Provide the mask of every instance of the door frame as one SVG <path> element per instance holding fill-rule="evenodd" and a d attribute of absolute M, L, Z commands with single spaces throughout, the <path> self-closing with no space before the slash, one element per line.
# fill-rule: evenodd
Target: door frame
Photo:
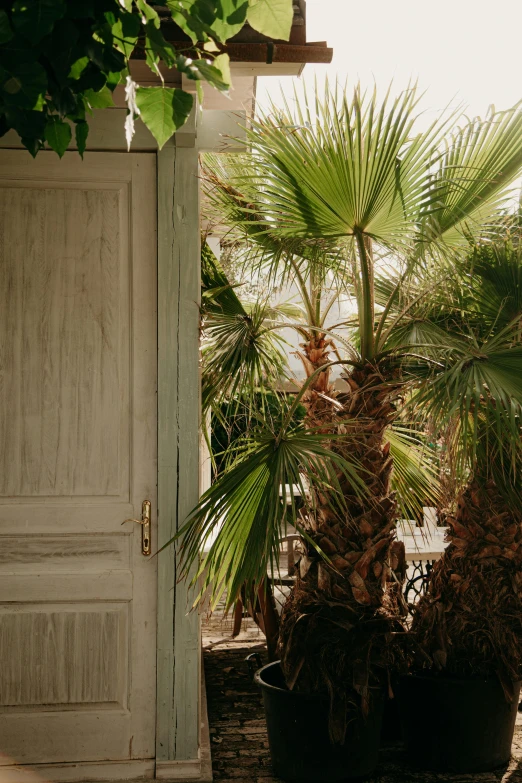
<path fill-rule="evenodd" d="M 199 498 L 200 381 L 199 354 L 200 248 L 198 157 L 194 134 L 193 146 L 166 147 L 158 153 L 158 547 L 162 546 L 173 537 Z M 191 610 L 194 594 L 185 580 L 180 582 L 174 547 L 169 547 L 158 554 L 157 705 L 156 777 L 162 779 L 211 779 L 205 752 L 207 743 L 201 735 L 201 657 L 200 623 L 198 613 Z"/>

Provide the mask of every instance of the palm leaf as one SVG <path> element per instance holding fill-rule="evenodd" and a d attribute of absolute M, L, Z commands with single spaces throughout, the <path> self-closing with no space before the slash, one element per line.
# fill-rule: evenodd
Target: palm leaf
<path fill-rule="evenodd" d="M 482 244 L 475 249 L 471 259 L 473 278 L 472 282 L 475 308 L 482 327 L 488 330 L 499 330 L 522 317 L 522 246 L 516 238 L 510 236 L 494 244 Z"/>
<path fill-rule="evenodd" d="M 506 189 L 515 179 L 522 168 L 522 102 L 508 111 L 496 112 L 492 108 L 488 117 L 484 120 L 477 118 L 467 123 L 453 134 L 446 146 L 437 165 L 437 170 L 433 177 L 425 208 L 427 215 L 419 238 L 420 242 L 437 243 L 450 247 L 469 247 L 470 237 L 480 236 L 487 224 L 497 218 L 500 208 L 504 206 L 509 193 Z"/>
<path fill-rule="evenodd" d="M 246 311 L 238 296 L 213 252 L 207 242 L 202 242 L 201 257 L 202 315 L 204 316 L 211 313 L 222 312 L 230 314 L 245 315 Z"/>
<path fill-rule="evenodd" d="M 269 568 L 278 569 L 280 540 L 289 521 L 300 530 L 300 525 L 293 486 L 297 487 L 309 510 L 313 514 L 314 491 L 321 491 L 332 498 L 334 507 L 342 508 L 344 503 L 339 481 L 342 476 L 348 478 L 357 493 L 363 495 L 366 487 L 359 475 L 360 466 L 343 459 L 325 446 L 326 436 L 298 430 L 282 434 L 258 433 L 249 440 L 231 468 L 216 480 L 203 496 L 176 537 L 180 542 L 180 562 L 183 573 L 188 575 L 195 563 L 200 563 L 194 581 L 201 585 L 197 601 L 209 595 L 212 606 L 216 605 L 225 592 L 227 608 L 233 604 L 245 584 L 261 585 Z M 284 504 L 281 496 L 284 485 L 290 487 L 290 506 Z"/>
<path fill-rule="evenodd" d="M 416 368 L 409 368 L 413 375 L 417 369 L 420 376 L 425 373 L 425 382 L 413 400 L 414 404 L 424 408 L 428 416 L 442 428 L 453 420 L 458 419 L 462 430 L 461 444 L 462 458 L 470 464 L 475 462 L 478 442 L 479 421 L 483 421 L 482 428 L 488 437 L 495 439 L 509 450 L 510 446 L 516 447 L 520 439 L 519 412 L 522 401 L 522 346 L 513 344 L 513 326 L 509 327 L 480 345 L 462 340 L 460 348 L 449 350 L 445 360 L 429 370 L 419 364 Z"/>
<path fill-rule="evenodd" d="M 393 459 L 392 487 L 397 497 L 400 517 L 408 519 L 421 517 L 423 506 L 438 506 L 441 492 L 440 481 L 438 470 L 438 456 L 435 448 L 422 438 L 420 433 L 413 429 L 401 426 L 395 426 L 386 432 L 385 439 L 390 445 L 390 453 Z"/>
<path fill-rule="evenodd" d="M 273 328 L 275 318 L 283 319 L 284 304 L 280 310 L 270 305 L 269 301 L 249 303 L 241 301 L 209 247 L 205 243 L 202 253 L 202 283 L 203 289 L 202 312 L 203 319 L 202 362 L 202 405 L 204 414 L 212 406 L 216 411 L 224 399 L 251 397 L 265 384 L 278 386 L 286 368 L 284 349 L 285 341 Z"/>
<path fill-rule="evenodd" d="M 414 87 L 406 90 L 393 102 L 387 94 L 380 104 L 375 93 L 368 97 L 356 87 L 352 100 L 327 86 L 323 102 L 305 95 L 304 104 L 291 111 L 288 106 L 282 111 L 273 106 L 253 126 L 249 133 L 256 164 L 255 174 L 241 173 L 236 180 L 241 189 L 253 189 L 263 182 L 264 214 L 263 223 L 267 232 L 282 239 L 295 237 L 320 239 L 349 237 L 361 232 L 386 245 L 402 244 L 412 236 L 412 228 L 425 188 L 427 163 L 431 160 L 439 128 L 438 122 L 423 134 L 414 135 L 418 96 Z M 256 219 L 256 231 L 262 223 Z M 249 212 L 245 210 L 245 223 Z"/>

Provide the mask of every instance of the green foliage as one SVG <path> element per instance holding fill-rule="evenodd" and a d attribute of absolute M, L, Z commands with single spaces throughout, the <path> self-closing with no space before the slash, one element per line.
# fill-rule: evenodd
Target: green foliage
<path fill-rule="evenodd" d="M 226 590 L 227 606 L 231 606 L 244 584 L 258 584 L 265 578 L 268 566 L 277 569 L 280 547 L 279 542 L 288 521 L 295 522 L 297 515 L 293 486 L 297 487 L 309 513 L 316 511 L 308 491 L 311 483 L 317 491 L 327 491 L 340 509 L 344 506 L 344 499 L 341 489 L 341 479 L 349 479 L 357 494 L 364 495 L 365 487 L 357 472 L 361 465 L 333 453 L 325 444 L 329 437 L 292 428 L 288 422 L 276 434 L 267 427 L 256 433 L 245 442 L 234 465 L 219 478 L 204 495 L 176 537 L 181 539 L 181 562 L 183 573 L 188 573 L 193 563 L 200 560 L 199 569 L 193 581 L 201 586 L 199 598 L 209 594 L 214 607 Z M 286 485 L 290 488 L 290 510 L 282 500 L 280 488 Z M 310 540 L 305 531 L 300 531 L 306 539 Z M 200 558 L 202 548 L 208 551 Z"/>
<path fill-rule="evenodd" d="M 164 38 L 157 6 L 143 0 L 8 0 L 0 0 L 0 136 L 13 129 L 33 156 L 47 143 L 61 157 L 72 137 L 72 125 L 76 125 L 75 137 L 82 156 L 87 141 L 89 116 L 93 109 L 113 105 L 112 92 L 118 84 L 126 84 L 130 122 L 126 123 L 127 141 L 130 146 L 134 119 L 139 116 L 151 131 L 161 147 L 186 120 L 192 107 L 192 96 L 180 90 L 163 86 L 138 88 L 132 81 L 129 68 L 130 57 L 138 50 L 154 73 L 158 74 L 160 65 L 175 68 L 197 83 L 206 81 L 213 87 L 225 93 L 231 88 L 228 54 L 219 54 L 219 45 L 237 33 L 247 21 L 264 34 L 278 38 L 288 38 L 292 19 L 292 0 L 173 0 L 162 4 L 192 41 L 196 57 L 190 58 L 179 52 Z"/>
<path fill-rule="evenodd" d="M 393 459 L 392 487 L 395 492 L 401 518 L 410 519 L 420 519 L 422 515 L 423 506 L 438 506 L 440 491 L 440 483 L 438 473 L 438 456 L 433 446 L 428 443 L 422 432 L 418 432 L 409 428 L 398 425 L 391 428 L 386 432 L 385 439 L 390 445 L 390 454 Z"/>
<path fill-rule="evenodd" d="M 272 370 L 277 364 L 277 354 L 271 358 L 267 341 L 277 328 L 293 326 L 305 340 L 314 334 L 314 323 L 322 324 L 332 302 L 343 290 L 342 279 L 323 302 L 321 284 L 325 282 L 324 270 L 317 268 L 315 255 L 298 266 L 297 277 L 292 278 L 302 298 L 302 306 L 270 308 L 266 302 L 256 304 L 263 319 L 247 323 L 244 318 L 257 307 L 240 298 L 241 286 L 232 286 L 208 245 L 204 242 L 202 250 L 203 399 L 205 408 L 212 410 L 210 443 L 214 470 L 214 482 L 184 528 L 183 550 L 187 568 L 198 550 L 198 543 L 209 550 L 204 561 L 208 576 L 204 591 L 215 601 L 225 584 L 229 602 L 241 586 L 241 578 L 260 579 L 259 561 L 276 564 L 279 553 L 279 537 L 288 521 L 300 528 L 302 520 L 296 513 L 304 500 L 306 514 L 313 514 L 311 485 L 338 508 L 345 502 L 338 492 L 340 476 L 354 476 L 358 467 L 357 490 L 364 494 L 365 471 L 337 452 L 350 433 L 317 433 L 306 421 L 306 404 L 302 402 L 303 388 L 298 395 L 279 392 L 285 369 L 282 363 L 276 378 Z M 386 441 L 395 465 L 392 482 L 402 517 L 420 517 L 423 506 L 436 504 L 439 493 L 437 454 L 419 431 L 398 425 L 387 433 Z M 286 508 L 280 501 L 280 486 L 298 485 L 303 496 Z M 292 462 L 283 456 L 291 440 Z M 231 543 L 234 535 L 245 536 L 239 544 Z M 245 261 L 250 261 L 249 246 L 244 244 Z M 276 484 L 269 481 L 276 474 L 281 476 Z M 243 562 L 242 557 L 253 558 L 253 564 Z M 233 560 L 225 560 L 235 546 Z M 244 518 L 235 508 L 246 508 Z M 217 162 L 213 156 L 207 159 L 207 165 Z M 286 254 L 281 262 L 292 263 Z M 339 334 L 331 336 L 342 344 Z M 264 448 L 270 442 L 274 448 Z"/>
<path fill-rule="evenodd" d="M 192 108 L 193 102 L 192 96 L 180 89 L 164 87 L 153 87 L 143 88 L 139 87 L 136 92 L 136 104 L 143 120 L 157 141 L 160 149 L 176 130 L 184 124 Z"/>
<path fill-rule="evenodd" d="M 255 250 L 250 252 L 272 267 L 274 275 L 285 277 L 295 265 L 309 267 L 315 251 L 320 263 L 346 282 L 348 277 L 357 306 L 357 345 L 362 359 L 375 360 L 387 347 L 391 329 L 404 320 L 413 301 L 407 297 L 413 281 L 431 264 L 437 264 L 440 272 L 468 252 L 471 244 L 493 228 L 509 195 L 509 188 L 522 168 L 522 105 L 470 121 L 457 115 L 443 116 L 424 131 L 417 131 L 418 99 L 416 87 L 409 87 L 393 101 L 388 94 L 379 100 L 377 93 L 364 94 L 358 85 L 351 96 L 327 85 L 324 99 L 308 95 L 283 109 L 271 105 L 248 132 L 256 165 L 249 165 L 247 154 L 227 164 L 208 158 L 210 198 L 229 226 Z M 376 311 L 374 280 L 380 268 L 396 277 L 396 286 L 390 288 L 380 310 Z M 423 296 L 427 296 L 433 281 L 427 276 Z"/>
<path fill-rule="evenodd" d="M 437 471 L 455 465 L 458 481 L 471 474 L 512 486 L 518 473 L 522 400 L 521 264 L 520 245 L 513 236 L 504 246 L 497 243 L 503 226 L 514 232 L 521 218 L 506 216 L 505 205 L 510 187 L 522 169 L 522 106 L 471 121 L 455 115 L 441 118 L 425 131 L 417 131 L 417 97 L 412 87 L 393 100 L 355 90 L 353 96 L 326 88 L 324 100 L 314 95 L 281 110 L 274 104 L 248 131 L 251 152 L 240 156 L 206 156 L 204 171 L 216 220 L 242 248 L 244 268 L 263 269 L 273 287 L 283 281 L 299 292 L 303 318 L 274 318 L 274 326 L 292 326 L 309 347 L 322 335 L 324 351 L 313 364 L 301 353 L 307 377 L 298 398 L 318 375 L 343 364 L 349 381 L 352 369 L 373 365 L 381 378 L 383 396 L 389 393 L 397 407 L 397 419 L 385 436 L 394 467 L 392 480 L 403 516 L 416 516 L 420 506 L 435 504 L 441 487 Z M 187 524 L 183 546 L 187 565 L 198 557 L 198 545 L 220 531 L 203 564 L 209 566 L 205 586 L 216 596 L 225 583 L 230 598 L 238 587 L 237 575 L 254 580 L 265 572 L 241 561 L 242 556 L 257 557 L 277 559 L 276 525 L 283 518 L 266 514 L 272 458 L 276 461 L 280 440 L 275 436 L 274 453 L 263 452 L 264 468 L 257 464 L 253 442 L 246 437 Z M 214 344 L 209 343 L 210 361 L 217 360 L 222 373 L 208 378 L 208 400 L 233 383 L 235 396 L 254 386 L 251 374 L 240 375 L 245 362 L 254 368 L 262 353 L 250 334 L 236 327 L 216 332 Z M 341 438 L 350 431 L 343 418 L 343 405 L 350 405 L 351 395 L 335 395 L 325 382 L 319 395 L 327 410 L 318 427 L 323 434 L 322 469 L 339 470 L 331 460 L 351 452 Z M 338 295 L 350 295 L 353 306 L 345 322 L 326 329 L 325 313 Z M 228 297 L 217 317 L 237 318 L 241 302 L 223 277 L 216 281 L 216 298 Z M 307 421 L 298 432 L 300 448 L 294 469 L 312 480 L 318 467 L 301 459 L 301 448 L 318 437 Z M 323 483 L 322 497 L 339 503 L 334 486 Z M 329 276 L 333 279 L 330 302 L 323 297 Z M 237 507 L 249 509 L 243 527 Z M 371 428 L 373 411 L 358 426 Z M 264 370 L 256 375 L 256 388 L 267 375 Z M 235 545 L 239 560 L 227 559 Z M 280 478 L 290 484 L 291 471 Z M 234 544 L 234 534 L 246 536 Z M 272 490 L 272 504 L 280 484 Z"/>
<path fill-rule="evenodd" d="M 248 20 L 252 27 L 270 37 L 288 39 L 292 23 L 292 9 L 290 5 L 283 0 L 250 0 L 248 11 Z"/>
<path fill-rule="evenodd" d="M 241 446 L 245 439 L 253 436 L 267 427 L 267 423 L 273 432 L 278 432 L 283 425 L 289 406 L 285 395 L 265 389 L 260 389 L 251 400 L 247 400 L 243 405 L 240 400 L 225 400 L 211 418 L 211 448 L 215 475 L 222 474 L 235 459 L 236 449 Z M 299 405 L 291 417 L 290 426 L 294 429 L 301 427 L 306 413 L 304 405 Z"/>
<path fill-rule="evenodd" d="M 61 158 L 68 146 L 72 136 L 71 126 L 68 123 L 61 120 L 57 116 L 51 115 L 48 119 L 45 129 L 45 139 L 49 145 L 59 156 Z"/>
<path fill-rule="evenodd" d="M 241 400 L 245 402 L 255 397 L 261 387 L 273 385 L 277 387 L 283 377 L 286 360 L 283 351 L 284 341 L 274 328 L 273 311 L 268 302 L 241 302 L 209 247 L 205 244 L 202 255 L 202 322 L 204 337 L 202 345 L 202 401 L 204 413 L 212 407 L 217 411 L 223 400 Z"/>

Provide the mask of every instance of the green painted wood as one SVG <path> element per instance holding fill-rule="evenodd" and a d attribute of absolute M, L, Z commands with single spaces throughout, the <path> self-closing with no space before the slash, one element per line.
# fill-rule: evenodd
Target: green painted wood
<path fill-rule="evenodd" d="M 199 430 L 200 426 L 199 331 L 200 256 L 198 154 L 195 148 L 171 148 L 158 152 L 158 543 L 160 547 L 173 536 L 199 497 Z M 200 626 L 197 612 L 190 612 L 193 596 L 185 581 L 179 583 L 174 548 L 169 547 L 158 555 L 158 635 L 157 666 L 158 686 L 157 743 L 157 760 L 185 760 L 198 758 L 199 726 L 199 678 Z"/>

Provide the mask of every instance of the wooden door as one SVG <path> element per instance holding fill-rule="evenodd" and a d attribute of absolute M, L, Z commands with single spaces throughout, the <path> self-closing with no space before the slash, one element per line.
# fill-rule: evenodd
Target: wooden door
<path fill-rule="evenodd" d="M 123 520 L 141 517 L 142 500 L 152 501 L 152 552 L 155 544 L 156 496 L 156 158 L 155 154 L 87 153 L 83 162 L 77 153 L 66 153 L 61 162 L 53 152 L 42 152 L 34 161 L 26 151 L 0 151 L 0 741 L 1 763 L 45 764 L 146 759 L 154 757 L 155 715 L 156 558 L 142 555 L 140 524 Z"/>

